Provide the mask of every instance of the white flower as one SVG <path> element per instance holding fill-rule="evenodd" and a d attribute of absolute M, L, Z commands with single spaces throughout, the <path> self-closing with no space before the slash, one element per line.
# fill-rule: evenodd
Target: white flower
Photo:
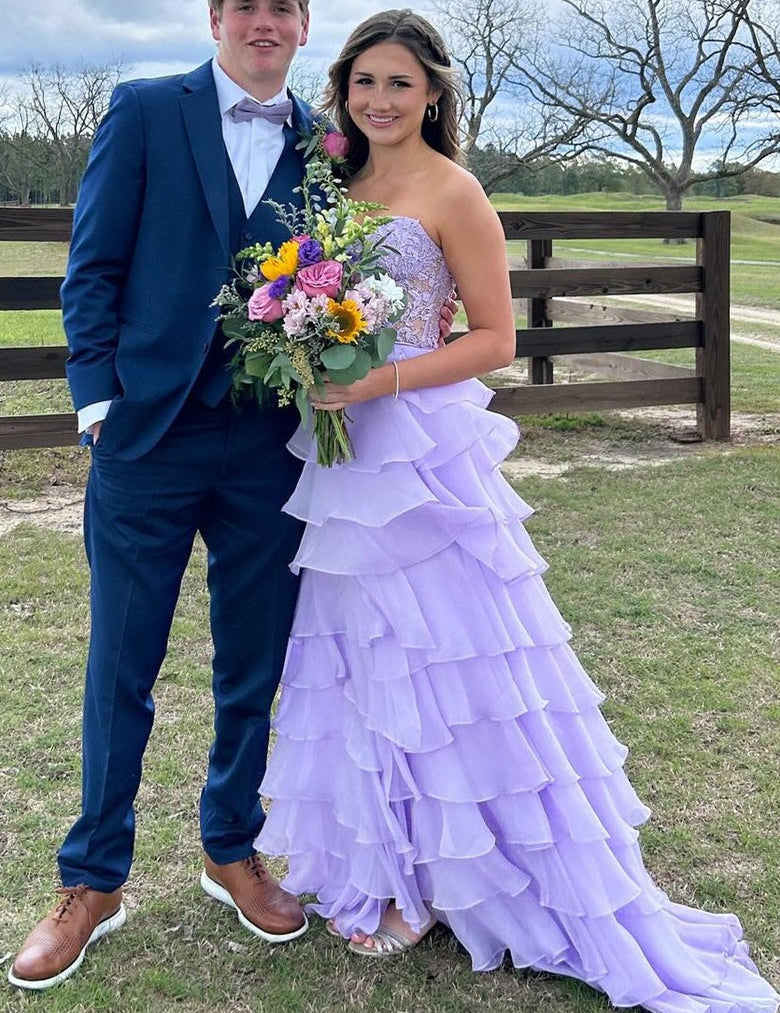
<path fill-rule="evenodd" d="M 283 322 L 283 329 L 288 336 L 293 338 L 302 336 L 305 332 L 306 326 L 306 319 L 296 312 L 292 312 L 285 316 Z"/>
<path fill-rule="evenodd" d="M 211 307 L 223 306 L 232 307 L 241 305 L 242 301 L 231 286 L 227 285 L 223 285 L 218 293 L 210 305 Z"/>
<path fill-rule="evenodd" d="M 309 321 L 316 323 L 318 319 L 327 313 L 329 300 L 327 296 L 320 294 L 308 300 L 307 311 L 307 317 Z"/>
<path fill-rule="evenodd" d="M 368 278 L 362 283 L 370 288 L 372 292 L 381 297 L 391 310 L 397 310 L 402 306 L 404 298 L 404 293 L 402 288 L 387 274 L 380 274 L 379 276 Z"/>
<path fill-rule="evenodd" d="M 309 300 L 303 291 L 295 289 L 282 300 L 282 307 L 284 312 L 283 329 L 290 337 L 300 337 L 304 332 L 309 318 Z"/>
<path fill-rule="evenodd" d="M 282 307 L 285 313 L 300 311 L 306 312 L 308 309 L 308 297 L 301 289 L 293 288 L 291 292 L 286 295 L 282 301 Z"/>

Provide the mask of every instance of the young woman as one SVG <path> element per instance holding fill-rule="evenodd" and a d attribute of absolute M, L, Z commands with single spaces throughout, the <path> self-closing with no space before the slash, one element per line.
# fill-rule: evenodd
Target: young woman
<path fill-rule="evenodd" d="M 479 970 L 496 968 L 508 950 L 516 965 L 578 977 L 605 992 L 619 1006 L 641 1005 L 660 1013 L 772 1013 L 780 999 L 750 961 L 738 920 L 673 904 L 651 881 L 642 864 L 635 827 L 648 816 L 622 771 L 626 750 L 614 739 L 597 708 L 602 699 L 568 646 L 569 632 L 541 581 L 545 566 L 521 525 L 531 511 L 504 481 L 497 467 L 517 441 L 513 423 L 486 410 L 490 392 L 473 377 L 512 360 L 514 327 L 502 229 L 479 185 L 457 162 L 456 88 L 443 42 L 432 27 L 411 11 L 384 11 L 357 27 L 330 72 L 330 109 L 350 141 L 350 195 L 385 204 L 393 217 L 385 266 L 410 295 L 393 361 L 348 388 L 331 386 L 314 403 L 320 411 L 348 405 L 356 459 L 341 467 L 319 468 L 309 434 L 301 430 L 290 446 L 308 462 L 286 510 L 308 522 L 293 568 L 304 571 L 276 722 L 278 741 L 261 791 L 275 800 L 256 845 L 261 851 L 289 855 L 288 891 L 318 894 L 314 908 L 356 953 L 377 957 L 398 953 L 417 942 L 437 919 L 451 927 Z M 469 321 L 469 334 L 442 348 L 437 344 L 439 309 L 455 282 Z"/>

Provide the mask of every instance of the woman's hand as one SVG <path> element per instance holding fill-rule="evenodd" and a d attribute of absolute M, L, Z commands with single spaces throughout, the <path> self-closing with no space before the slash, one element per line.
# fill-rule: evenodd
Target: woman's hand
<path fill-rule="evenodd" d="M 345 386 L 326 380 L 322 388 L 310 388 L 309 399 L 313 407 L 318 410 L 337 411 L 354 404 L 366 401 L 392 393 L 394 386 L 394 371 L 392 365 L 387 364 L 370 371 L 365 378 Z"/>
<path fill-rule="evenodd" d="M 309 399 L 311 404 L 316 410 L 335 411 L 343 409 L 351 402 L 345 397 L 350 387 L 343 387 L 326 381 L 323 388 L 309 388 Z"/>
<path fill-rule="evenodd" d="M 457 290 L 453 288 L 452 292 L 443 305 L 440 312 L 439 325 L 439 339 L 438 344 L 441 348 L 445 343 L 453 328 L 455 315 L 457 311 Z"/>

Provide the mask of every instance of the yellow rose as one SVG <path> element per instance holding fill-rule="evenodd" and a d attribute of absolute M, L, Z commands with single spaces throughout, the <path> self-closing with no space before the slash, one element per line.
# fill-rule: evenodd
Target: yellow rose
<path fill-rule="evenodd" d="M 274 281 L 283 276 L 292 275 L 297 267 L 299 246 L 297 242 L 291 240 L 282 244 L 276 256 L 272 256 L 260 266 L 260 271 L 268 281 Z"/>

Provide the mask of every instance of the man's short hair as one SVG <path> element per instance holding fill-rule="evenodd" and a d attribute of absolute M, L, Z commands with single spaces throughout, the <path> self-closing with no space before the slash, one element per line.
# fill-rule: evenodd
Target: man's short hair
<path fill-rule="evenodd" d="M 216 12 L 218 16 L 221 15 L 225 0 L 209 0 L 209 7 Z M 309 12 L 309 0 L 296 0 L 301 10 L 302 18 L 307 16 Z"/>

